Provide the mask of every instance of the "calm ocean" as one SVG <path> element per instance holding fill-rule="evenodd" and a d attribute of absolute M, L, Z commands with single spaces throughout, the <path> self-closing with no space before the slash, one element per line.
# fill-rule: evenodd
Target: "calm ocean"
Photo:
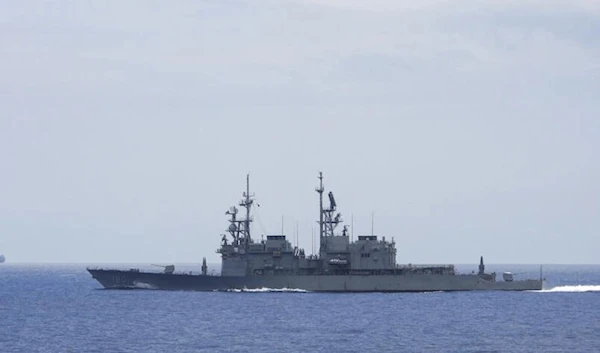
<path fill-rule="evenodd" d="M 548 280 L 548 289 L 540 292 L 468 292 L 458 293 L 336 294 L 284 292 L 175 292 L 144 290 L 115 291 L 105 290 L 85 271 L 86 265 L 0 264 L 0 352 L 259 352 L 600 352 L 600 265 L 544 265 L 544 275 Z M 532 277 L 539 276 L 539 267 L 488 265 L 487 270 L 500 272 L 506 269 Z M 472 268 L 463 266 L 462 270 L 470 272 Z"/>

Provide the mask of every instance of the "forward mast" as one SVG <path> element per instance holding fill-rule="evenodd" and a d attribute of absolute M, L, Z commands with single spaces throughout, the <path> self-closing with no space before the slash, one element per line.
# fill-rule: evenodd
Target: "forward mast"
<path fill-rule="evenodd" d="M 233 245 L 237 247 L 247 248 L 252 241 L 250 229 L 250 224 L 253 220 L 250 214 L 251 207 L 254 202 L 254 194 L 250 193 L 249 178 L 249 174 L 246 175 L 246 191 L 242 194 L 243 198 L 238 205 L 246 209 L 246 217 L 243 219 L 237 219 L 238 207 L 233 206 L 225 213 L 230 216 L 229 220 L 230 224 L 227 230 L 233 238 Z M 223 240 L 226 244 L 226 239 L 224 236 Z"/>

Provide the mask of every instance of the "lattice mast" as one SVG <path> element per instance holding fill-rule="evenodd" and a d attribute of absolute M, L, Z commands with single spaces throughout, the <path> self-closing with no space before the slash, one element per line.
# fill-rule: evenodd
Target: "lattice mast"
<path fill-rule="evenodd" d="M 249 173 L 246 179 L 246 190 L 243 194 L 243 198 L 238 205 L 246 209 L 246 215 L 245 219 L 237 219 L 238 210 L 234 205 L 225 213 L 230 216 L 228 231 L 231 235 L 233 239 L 233 246 L 241 246 L 245 248 L 251 242 L 250 223 L 252 222 L 252 218 L 250 214 L 251 207 L 254 201 L 253 199 L 254 195 L 250 193 L 249 180 Z"/>
<path fill-rule="evenodd" d="M 328 193 L 330 204 L 329 208 L 325 209 L 323 206 L 323 195 L 324 189 L 322 172 L 319 172 L 319 178 L 320 182 L 319 187 L 315 189 L 319 194 L 319 205 L 320 213 L 319 211 L 320 244 L 320 249 L 319 251 L 320 255 L 327 251 L 327 239 L 331 236 L 335 236 L 335 228 L 343 221 L 339 212 L 334 216 L 337 206 L 332 192 Z"/>

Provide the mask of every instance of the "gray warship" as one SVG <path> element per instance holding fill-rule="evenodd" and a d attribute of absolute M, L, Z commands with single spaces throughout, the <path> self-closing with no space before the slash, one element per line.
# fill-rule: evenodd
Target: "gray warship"
<path fill-rule="evenodd" d="M 316 190 L 319 196 L 319 248 L 317 254 L 306 255 L 304 250 L 291 244 L 284 234 L 268 235 L 259 241 L 252 238 L 250 225 L 254 221 L 251 212 L 254 203 L 254 194 L 250 194 L 249 175 L 246 179 L 246 188 L 239 206 L 245 209 L 245 215 L 240 216 L 238 207 L 232 206 L 226 213 L 229 217 L 229 225 L 225 234 L 221 234 L 221 245 L 217 252 L 221 257 L 221 273 L 217 275 L 209 274 L 205 257 L 199 274 L 175 272 L 174 265 L 165 266 L 162 272 L 141 271 L 137 268 L 128 270 L 87 268 L 88 272 L 106 289 L 150 289 L 204 291 L 221 291 L 275 289 L 304 290 L 313 292 L 411 292 L 499 290 L 508 291 L 541 290 L 545 282 L 540 269 L 540 278 L 518 280 L 509 272 L 503 272 L 501 281 L 497 279 L 496 273 L 485 273 L 484 257 L 480 257 L 479 271 L 460 275 L 454 265 L 400 265 L 396 263 L 396 245 L 394 240 L 389 241 L 372 234 L 361 236 L 356 240 L 351 240 L 347 226 L 341 226 L 341 232 L 335 232 L 343 221 L 332 192 L 327 193 L 329 206 L 324 206 L 323 174 L 319 173 L 320 182 Z"/>

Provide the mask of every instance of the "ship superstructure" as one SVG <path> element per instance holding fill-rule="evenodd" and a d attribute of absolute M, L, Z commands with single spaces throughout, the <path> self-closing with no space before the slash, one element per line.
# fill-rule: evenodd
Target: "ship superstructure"
<path fill-rule="evenodd" d="M 351 241 L 347 225 L 343 227 L 341 233 L 336 233 L 337 228 L 343 223 L 341 213 L 337 212 L 337 204 L 332 192 L 327 193 L 329 205 L 325 208 L 323 197 L 325 190 L 323 184 L 323 174 L 319 173 L 319 186 L 315 189 L 319 195 L 319 254 L 306 256 L 304 249 L 292 246 L 284 234 L 267 235 L 265 240 L 254 242 L 250 232 L 250 225 L 252 221 L 251 210 L 254 195 L 250 193 L 248 175 L 247 179 L 247 188 L 239 205 L 245 209 L 245 218 L 238 218 L 239 211 L 234 205 L 225 213 L 230 216 L 228 233 L 221 236 L 221 246 L 217 251 L 222 257 L 222 276 L 262 276 L 295 275 L 396 275 L 405 272 L 443 274 L 455 274 L 454 265 L 422 266 L 397 266 L 395 241 L 387 241 L 384 237 L 379 240 L 377 235 L 360 235 L 356 241 Z"/>

